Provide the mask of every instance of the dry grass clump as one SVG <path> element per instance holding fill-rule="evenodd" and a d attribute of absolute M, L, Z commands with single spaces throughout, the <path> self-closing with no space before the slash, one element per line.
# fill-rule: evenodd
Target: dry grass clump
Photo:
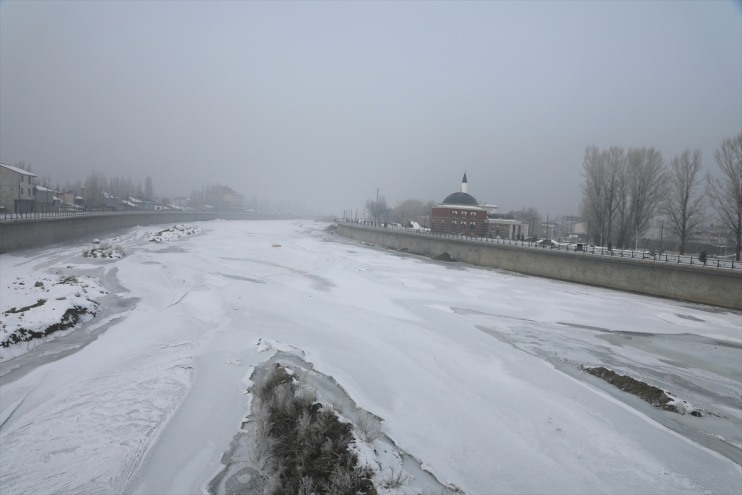
<path fill-rule="evenodd" d="M 380 436 L 381 432 L 379 422 L 368 412 L 363 410 L 359 410 L 356 426 L 356 431 L 360 439 L 365 442 L 371 444 Z"/>
<path fill-rule="evenodd" d="M 95 311 L 90 311 L 86 308 L 81 306 L 74 306 L 66 310 L 59 322 L 51 325 L 40 331 L 31 330 L 24 328 L 19 328 L 9 335 L 6 340 L 0 342 L 0 347 L 6 348 L 13 344 L 40 338 L 51 334 L 55 332 L 73 327 L 79 322 L 81 317 L 89 312 L 95 314 Z"/>
<path fill-rule="evenodd" d="M 255 385 L 253 390 L 258 401 L 259 414 L 258 431 L 264 432 L 262 442 L 268 443 L 268 448 L 259 448 L 264 451 L 263 470 L 265 476 L 263 492 L 277 495 L 312 494 L 377 494 L 371 479 L 372 474 L 368 469 L 358 467 L 356 456 L 347 449 L 352 440 L 351 425 L 340 421 L 334 411 L 317 402 L 315 394 L 303 386 L 280 365 L 276 364 L 274 368 L 262 382 Z"/>

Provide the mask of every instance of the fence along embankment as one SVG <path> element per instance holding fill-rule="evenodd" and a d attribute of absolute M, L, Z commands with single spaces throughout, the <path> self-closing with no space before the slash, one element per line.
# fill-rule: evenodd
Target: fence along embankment
<path fill-rule="evenodd" d="M 721 270 L 699 266 L 686 266 L 648 260 L 635 260 L 594 256 L 509 245 L 484 243 L 478 240 L 445 237 L 369 227 L 354 223 L 338 222 L 338 233 L 348 238 L 400 251 L 431 257 L 447 253 L 455 260 L 476 265 L 499 268 L 520 273 L 595 286 L 742 310 L 742 272 L 731 270 Z"/>
<path fill-rule="evenodd" d="M 35 218 L 26 218 L 0 221 L 0 253 L 4 253 L 48 245 L 64 241 L 88 237 L 91 239 L 104 233 L 137 226 L 169 224 L 220 219 L 257 220 L 290 218 L 276 214 L 216 212 L 188 212 L 165 211 L 161 212 L 134 212 L 76 215 L 67 217 Z"/>

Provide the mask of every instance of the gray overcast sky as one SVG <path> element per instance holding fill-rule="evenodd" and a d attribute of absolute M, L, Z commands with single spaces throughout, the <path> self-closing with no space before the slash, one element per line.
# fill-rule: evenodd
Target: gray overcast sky
<path fill-rule="evenodd" d="M 334 213 L 359 208 L 380 189 L 390 205 L 408 198 L 439 201 L 458 188 L 464 170 L 469 176 L 469 192 L 481 201 L 500 205 L 502 210 L 534 205 L 545 216 L 578 212 L 582 158 L 586 145 L 656 146 L 667 159 L 686 148 L 702 148 L 706 169 L 714 167 L 713 152 L 723 139 L 742 132 L 742 9 L 739 1 L 669 2 L 196 2 L 139 2 L 0 2 L 0 162 L 12 165 L 21 160 L 32 164 L 34 172 L 60 181 L 82 179 L 92 172 L 141 180 L 151 175 L 156 195 L 183 195 L 208 183 L 224 183 L 252 198 L 300 202 L 313 211 Z"/>

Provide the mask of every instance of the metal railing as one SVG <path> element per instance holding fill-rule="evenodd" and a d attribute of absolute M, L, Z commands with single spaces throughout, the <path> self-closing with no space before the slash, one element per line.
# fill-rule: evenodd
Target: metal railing
<path fill-rule="evenodd" d="M 478 243 L 513 246 L 528 249 L 540 249 L 567 253 L 571 253 L 577 256 L 599 256 L 643 262 L 653 262 L 684 265 L 703 268 L 726 269 L 742 271 L 742 262 L 708 255 L 705 262 L 700 261 L 698 256 L 682 255 L 666 252 L 657 252 L 642 250 L 622 250 L 584 244 L 533 241 L 506 239 L 494 237 L 478 236 L 462 233 L 447 233 L 435 232 L 425 229 L 417 229 L 352 220 L 340 219 L 335 222 L 359 225 L 371 229 L 398 232 L 424 236 Z"/>
<path fill-rule="evenodd" d="M 101 208 L 101 209 L 63 210 L 23 212 L 4 212 L 0 213 L 0 221 L 6 221 L 36 219 L 63 218 L 91 216 L 124 215 L 141 214 L 173 213 L 180 212 L 180 210 L 114 210 Z"/>

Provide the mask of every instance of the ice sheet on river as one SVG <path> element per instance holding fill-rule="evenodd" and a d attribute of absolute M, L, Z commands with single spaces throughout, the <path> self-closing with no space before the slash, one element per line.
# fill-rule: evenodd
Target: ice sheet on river
<path fill-rule="evenodd" d="M 740 493 L 742 472 L 733 457 L 740 447 L 742 380 L 741 357 L 742 315 L 660 299 L 423 259 L 355 244 L 325 232 L 326 223 L 219 221 L 197 224 L 203 233 L 162 244 L 148 242 L 149 229 L 132 229 L 116 240 L 128 255 L 116 262 L 119 297 L 136 301 L 136 306 L 72 353 L 58 358 L 46 358 L 47 343 L 30 352 L 37 365 L 10 371 L 0 380 L 0 408 L 6 421 L 0 428 L 0 483 L 3 493 L 56 492 L 101 493 L 198 493 L 220 467 L 220 462 L 245 414 L 248 399 L 244 377 L 265 358 L 254 347 L 260 337 L 303 350 L 315 369 L 337 381 L 358 406 L 384 419 L 385 433 L 439 478 L 470 493 Z M 578 373 L 581 363 L 631 371 L 704 409 L 721 412 L 719 418 L 683 418 L 697 422 L 672 426 L 660 413 Z M 80 261 L 80 245 L 68 245 L 0 258 L 0 263 L 13 263 L 45 273 Z M 713 437 L 727 449 L 703 445 L 695 436 Z M 645 333 L 641 346 L 624 338 Z M 662 336 L 680 336 L 668 343 L 659 342 Z"/>

